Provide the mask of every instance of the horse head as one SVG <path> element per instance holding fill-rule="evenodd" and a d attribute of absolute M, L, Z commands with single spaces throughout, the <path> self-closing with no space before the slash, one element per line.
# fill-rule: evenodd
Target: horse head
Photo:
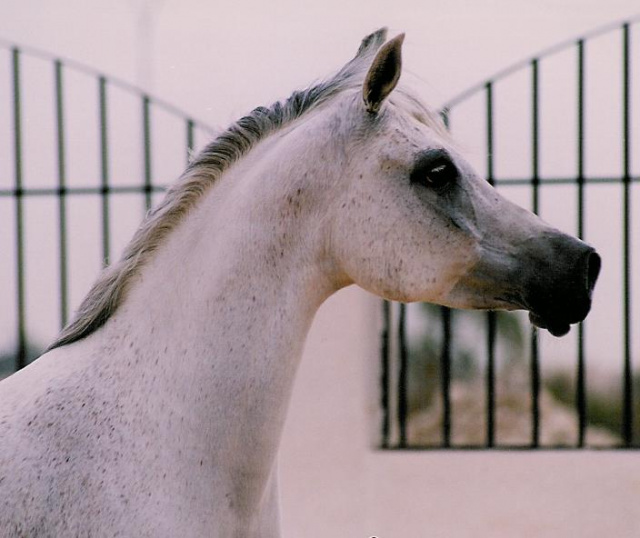
<path fill-rule="evenodd" d="M 437 115 L 427 109 L 399 84 L 402 69 L 401 54 L 404 34 L 381 45 L 385 37 L 383 30 L 364 39 L 358 56 L 370 55 L 369 63 L 359 88 L 352 93 L 349 119 L 350 135 L 343 136 L 349 156 L 347 180 L 333 207 L 331 236 L 333 249 L 345 279 L 387 299 L 407 302 L 426 301 L 457 308 L 484 309 L 529 310 L 531 322 L 557 336 L 567 334 L 570 324 L 582 321 L 590 310 L 592 293 L 600 270 L 600 257 L 591 246 L 552 227 L 534 214 L 510 202 L 475 172 L 457 149 Z"/>

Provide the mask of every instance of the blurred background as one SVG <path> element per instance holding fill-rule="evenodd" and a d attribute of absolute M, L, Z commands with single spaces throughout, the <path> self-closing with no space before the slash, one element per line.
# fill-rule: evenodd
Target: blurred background
<path fill-rule="evenodd" d="M 553 447 L 633 447 L 640 440 L 640 380 L 635 367 L 640 349 L 637 257 L 640 235 L 633 232 L 640 205 L 640 32 L 638 22 L 638 4 L 633 0 L 477 1 L 326 2 L 309 5 L 291 1 L 226 3 L 165 0 L 66 1 L 3 0 L 0 9 L 0 376 L 35 358 L 74 311 L 102 266 L 117 257 L 143 216 L 184 167 L 188 157 L 230 123 L 257 105 L 268 105 L 333 72 L 354 55 L 362 37 L 381 26 L 406 33 L 403 75 L 434 109 L 441 110 L 469 160 L 507 196 L 569 233 L 581 235 L 600 250 L 604 263 L 593 310 L 584 328 L 562 339 L 531 333 L 526 317 L 444 312 L 428 305 L 388 306 L 356 288 L 343 291 L 323 305 L 308 341 L 283 442 L 281 467 L 284 536 L 332 534 L 340 536 L 562 536 L 639 535 L 640 519 L 631 500 L 639 485 L 630 453 L 548 451 Z M 529 453 L 445 451 L 449 448 L 546 448 Z M 579 46 L 577 38 L 606 26 Z M 578 194 L 578 177 L 588 182 L 583 195 Z M 381 335 L 389 336 L 381 359 Z"/>

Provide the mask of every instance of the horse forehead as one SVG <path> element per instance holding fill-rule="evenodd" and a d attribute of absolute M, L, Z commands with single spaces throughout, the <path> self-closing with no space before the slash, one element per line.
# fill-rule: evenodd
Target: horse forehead
<path fill-rule="evenodd" d="M 450 145 L 448 141 L 439 131 L 438 126 L 432 125 L 428 118 L 419 114 L 415 111 L 399 106 L 395 106 L 389 116 L 383 137 L 396 146 L 422 150 L 437 147 L 447 148 Z"/>
<path fill-rule="evenodd" d="M 376 164 L 383 167 L 388 164 L 395 163 L 404 167 L 411 167 L 419 154 L 432 149 L 442 149 L 449 150 L 449 145 L 432 130 L 429 126 L 415 122 L 411 123 L 398 122 L 387 129 L 376 142 L 376 153 L 378 157 Z"/>

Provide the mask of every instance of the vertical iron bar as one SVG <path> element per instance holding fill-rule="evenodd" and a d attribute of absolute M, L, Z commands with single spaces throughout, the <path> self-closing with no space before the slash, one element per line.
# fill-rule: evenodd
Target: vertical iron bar
<path fill-rule="evenodd" d="M 451 400 L 450 393 L 451 371 L 451 339 L 452 311 L 446 307 L 441 307 L 442 316 L 443 336 L 441 355 L 441 383 L 443 410 L 442 423 L 442 446 L 448 449 L 451 445 Z"/>
<path fill-rule="evenodd" d="M 150 99 L 146 94 L 143 98 L 143 141 L 144 163 L 144 183 L 145 205 L 145 210 L 149 211 L 152 205 L 152 182 L 151 178 L 152 174 L 151 151 L 150 113 Z"/>
<path fill-rule="evenodd" d="M 496 404 L 496 397 L 495 384 L 496 380 L 495 369 L 495 348 L 496 340 L 497 318 L 496 312 L 492 311 L 487 313 L 487 369 L 486 376 L 487 392 L 486 396 L 487 400 L 486 404 L 487 408 L 487 432 L 486 443 L 488 448 L 495 447 L 495 426 Z"/>
<path fill-rule="evenodd" d="M 451 373 L 451 319 L 452 311 L 446 307 L 441 307 L 443 335 L 440 363 L 442 402 L 443 407 L 442 420 L 442 446 L 448 449 L 451 445 L 451 399 L 450 395 Z M 450 109 L 446 108 L 441 111 L 441 117 L 446 128 L 451 131 L 451 126 Z"/>
<path fill-rule="evenodd" d="M 399 447 L 404 449 L 407 445 L 407 426 L 408 404 L 408 357 L 406 339 L 406 304 L 400 303 L 399 317 L 398 322 L 399 354 L 398 389 L 398 406 L 397 413 L 399 429 Z"/>
<path fill-rule="evenodd" d="M 532 61 L 532 179 L 533 195 L 532 199 L 533 211 L 537 214 L 539 210 L 539 186 L 540 182 L 539 171 L 539 77 L 538 58 Z"/>
<path fill-rule="evenodd" d="M 630 131 L 630 41 L 629 24 L 625 23 L 623 27 L 623 306 L 624 326 L 623 330 L 624 346 L 624 396 L 623 419 L 623 439 L 626 447 L 631 446 L 634 440 L 633 422 L 634 418 L 633 405 L 633 378 L 631 348 L 631 314 L 630 303 L 631 293 L 630 270 L 630 236 L 631 232 L 630 213 L 631 162 L 630 145 L 631 132 Z"/>
<path fill-rule="evenodd" d="M 487 313 L 487 339 L 486 343 L 487 355 L 486 388 L 486 410 L 487 422 L 486 441 L 487 447 L 493 447 L 495 444 L 495 352 L 496 330 L 496 313 L 492 311 Z M 491 81 L 486 84 L 486 131 L 487 153 L 487 181 L 493 186 L 495 182 L 494 173 L 494 141 L 493 108 L 493 85 Z"/>
<path fill-rule="evenodd" d="M 102 262 L 103 266 L 109 265 L 110 257 L 110 203 L 109 195 L 110 191 L 109 180 L 109 158 L 108 135 L 107 93 L 107 80 L 103 77 L 99 77 L 99 104 L 100 126 L 100 144 L 101 166 L 101 199 L 102 205 L 101 209 L 102 215 Z"/>
<path fill-rule="evenodd" d="M 65 143 L 63 89 L 63 79 L 62 64 L 60 60 L 55 60 L 55 89 L 57 136 L 58 184 L 58 205 L 59 227 L 59 253 L 60 319 L 61 328 L 66 325 L 68 318 L 68 281 L 67 258 L 66 177 Z"/>
<path fill-rule="evenodd" d="M 539 78 L 538 59 L 534 59 L 531 64 L 532 68 L 532 205 L 533 212 L 539 214 L 539 187 L 540 183 L 539 172 Z M 538 447 L 540 439 L 540 410 L 539 406 L 540 384 L 539 343 L 537 330 L 533 328 L 531 334 L 531 383 L 532 405 L 532 447 Z"/>
<path fill-rule="evenodd" d="M 389 448 L 390 428 L 390 396 L 389 392 L 390 374 L 390 354 L 389 337 L 391 325 L 391 305 L 389 301 L 383 300 L 383 326 L 381 342 L 381 398 L 382 416 L 381 435 L 383 448 Z"/>
<path fill-rule="evenodd" d="M 194 149 L 195 144 L 194 139 L 194 123 L 192 119 L 188 119 L 186 125 L 186 161 L 187 167 L 191 161 Z"/>
<path fill-rule="evenodd" d="M 579 239 L 584 239 L 584 204 L 585 200 L 584 185 L 585 128 L 585 74 L 584 51 L 584 42 L 581 38 L 577 43 L 578 61 L 578 78 L 577 82 L 578 90 L 577 102 L 578 106 L 577 161 L 577 201 L 578 215 L 577 230 Z M 576 384 L 576 407 L 578 418 L 578 439 L 577 446 L 581 448 L 585 446 L 587 419 L 586 365 L 585 360 L 585 324 L 581 322 L 578 326 L 578 354 Z"/>
<path fill-rule="evenodd" d="M 486 93 L 486 131 L 487 153 L 487 181 L 492 185 L 494 185 L 494 161 L 493 157 L 494 147 L 493 102 L 493 84 L 490 80 L 486 85 L 485 89 Z"/>
<path fill-rule="evenodd" d="M 15 194 L 16 254 L 17 300 L 17 346 L 16 369 L 20 369 L 26 366 L 27 356 L 26 315 L 25 306 L 24 224 L 23 203 L 23 183 L 22 150 L 21 96 L 20 69 L 20 52 L 19 48 L 12 48 L 13 101 L 14 152 Z"/>
<path fill-rule="evenodd" d="M 531 382 L 532 404 L 532 437 L 531 444 L 533 448 L 539 447 L 540 434 L 539 405 L 540 383 L 539 352 L 539 342 L 537 329 L 534 326 L 531 330 Z"/>

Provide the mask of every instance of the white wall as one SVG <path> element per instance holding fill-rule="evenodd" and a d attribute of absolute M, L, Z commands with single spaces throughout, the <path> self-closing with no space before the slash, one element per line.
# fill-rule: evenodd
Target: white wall
<path fill-rule="evenodd" d="M 383 452 L 372 450 L 377 392 L 379 303 L 359 290 L 349 288 L 330 300 L 319 312 L 298 377 L 281 451 L 283 523 L 286 538 L 364 537 L 397 538 L 409 536 L 448 537 L 640 537 L 640 512 L 635 506 L 640 487 L 639 454 L 602 452 L 514 453 Z M 354 52 L 363 34 L 385 23 L 407 32 L 406 67 L 427 81 L 437 103 L 528 54 L 606 22 L 638 12 L 637 0 L 568 0 L 564 2 L 505 0 L 426 2 L 407 0 L 385 3 L 328 1 L 317 3 L 285 1 L 220 3 L 209 0 L 166 0 L 157 26 L 154 93 L 185 108 L 197 118 L 222 126 L 258 104 L 265 104 L 338 67 Z M 85 62 L 107 73 L 135 80 L 135 27 L 131 1 L 101 2 L 94 0 L 3 0 L 0 4 L 0 34 L 7 38 Z"/>
<path fill-rule="evenodd" d="M 380 320 L 378 300 L 358 289 L 352 287 L 333 296 L 320 310 L 308 339 L 305 355 L 299 371 L 281 449 L 280 464 L 284 538 L 368 537 L 389 538 L 423 537 L 436 538 L 606 537 L 627 538 L 640 536 L 640 456 L 636 453 L 573 451 L 543 452 L 416 452 L 385 452 L 373 448 L 377 424 L 374 407 L 378 394 L 376 388 Z"/>

